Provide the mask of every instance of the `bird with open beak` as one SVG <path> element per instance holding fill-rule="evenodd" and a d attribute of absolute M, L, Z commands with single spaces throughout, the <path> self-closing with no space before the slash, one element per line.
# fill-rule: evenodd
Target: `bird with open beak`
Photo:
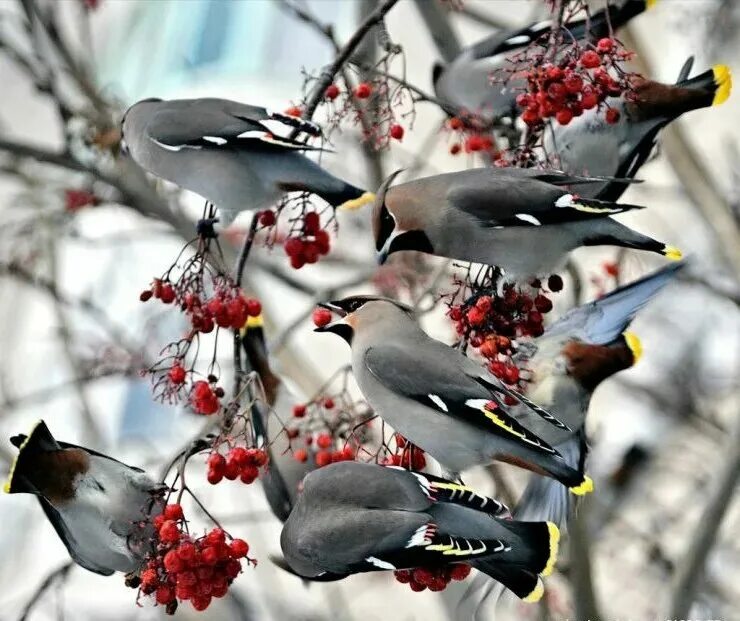
<path fill-rule="evenodd" d="M 137 164 L 147 171 L 202 196 L 218 207 L 221 225 L 228 225 L 242 210 L 261 210 L 277 202 L 286 192 L 303 191 L 314 193 L 335 207 L 354 208 L 373 201 L 374 195 L 336 177 L 305 156 L 302 152 L 323 150 L 283 135 L 297 129 L 307 136 L 321 136 L 320 128 L 309 121 L 283 114 L 270 112 L 264 108 L 223 99 L 204 98 L 176 100 L 146 99 L 131 106 L 123 116 L 121 133 L 126 149 Z"/>
<path fill-rule="evenodd" d="M 340 319 L 315 330 L 321 332 L 332 332 L 344 338 L 351 346 L 353 373 L 365 398 L 376 413 L 411 442 L 431 455 L 455 478 L 466 468 L 496 460 L 508 462 L 554 478 L 570 488 L 573 493 L 583 494 L 592 490 L 592 482 L 582 471 L 567 464 L 560 453 L 530 430 L 534 420 L 544 420 L 549 425 L 567 428 L 553 416 L 524 397 L 510 390 L 481 366 L 457 350 L 429 337 L 416 323 L 409 308 L 393 300 L 374 296 L 355 296 L 323 305 L 340 315 Z M 527 404 L 526 414 L 518 421 L 514 418 L 502 401 L 508 395 Z"/>
<path fill-rule="evenodd" d="M 252 405 L 252 422 L 256 446 L 265 446 L 269 456 L 269 466 L 260 478 L 268 503 L 274 515 L 281 521 L 285 521 L 290 513 L 297 497 L 300 484 L 306 474 L 317 467 L 311 451 L 307 451 L 308 457 L 305 462 L 300 462 L 294 458 L 293 451 L 305 447 L 305 441 L 301 438 L 287 439 L 282 421 L 289 420 L 294 406 L 301 403 L 295 392 L 284 378 L 279 376 L 272 368 L 264 334 L 263 320 L 261 315 L 257 317 L 250 317 L 241 331 L 241 343 L 245 351 L 248 368 L 257 374 L 264 390 L 265 403 L 258 400 Z"/>
<path fill-rule="evenodd" d="M 528 368 L 530 376 L 526 386 L 525 395 L 545 408 L 569 427 L 570 431 L 533 421 L 532 430 L 558 450 L 569 465 L 579 470 L 583 470 L 588 451 L 585 422 L 592 393 L 600 383 L 614 374 L 631 367 L 639 360 L 642 350 L 639 338 L 627 329 L 636 313 L 667 285 L 684 266 L 684 262 L 673 264 L 620 288 L 597 300 L 571 310 L 550 326 L 541 337 L 521 348 L 515 359 L 516 366 Z M 531 520 L 547 519 L 563 526 L 569 517 L 572 500 L 565 488 L 554 480 L 534 475 L 515 509 L 516 519 Z M 528 413 L 522 405 L 513 411 L 514 418 L 528 417 Z"/>
<path fill-rule="evenodd" d="M 520 522 L 501 518 L 509 515 L 506 507 L 495 500 L 478 495 L 470 488 L 429 474 L 410 471 L 400 468 L 353 462 L 343 462 L 330 465 L 310 473 L 305 480 L 302 492 L 281 533 L 281 545 L 288 570 L 302 577 L 321 581 L 336 580 L 355 573 L 420 567 L 435 568 L 465 562 L 496 579 L 525 601 L 537 601 L 543 594 L 542 576 L 549 576 L 556 563 L 560 532 L 554 524 L 546 522 Z"/>
<path fill-rule="evenodd" d="M 608 245 L 651 251 L 673 259 L 681 258 L 679 251 L 627 227 L 610 216 L 640 207 L 579 197 L 563 186 L 603 182 L 605 178 L 579 177 L 552 170 L 509 168 L 478 168 L 417 179 L 390 187 L 399 170 L 388 177 L 377 192 L 372 218 L 375 243 L 382 263 L 393 251 L 414 250 L 456 259 L 498 266 L 505 271 L 505 282 L 515 282 L 548 275 L 556 271 L 569 252 L 581 246 Z"/>
<path fill-rule="evenodd" d="M 86 569 L 102 575 L 110 575 L 117 571 L 128 573 L 139 569 L 147 552 L 153 528 L 145 523 L 149 516 L 161 512 L 164 486 L 155 482 L 146 472 L 89 449 L 56 440 L 44 422 L 40 421 L 29 434 L 11 437 L 11 442 L 19 449 L 4 490 L 8 493 L 28 493 L 36 495 L 45 514 L 75 562 Z"/>

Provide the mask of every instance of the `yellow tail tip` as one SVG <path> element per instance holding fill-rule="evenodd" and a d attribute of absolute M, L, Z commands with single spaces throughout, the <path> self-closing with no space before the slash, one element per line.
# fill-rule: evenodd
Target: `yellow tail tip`
<path fill-rule="evenodd" d="M 552 522 L 547 522 L 547 525 L 549 533 L 549 557 L 545 567 L 540 575 L 545 576 L 545 577 L 551 575 L 557 561 L 558 555 L 560 536 L 559 528 Z"/>
<path fill-rule="evenodd" d="M 643 350 L 642 346 L 641 341 L 637 335 L 633 332 L 629 331 L 625 331 L 623 334 L 624 339 L 633 356 L 633 364 L 637 363 L 643 354 Z"/>
<path fill-rule="evenodd" d="M 544 593 L 544 586 L 542 580 L 538 579 L 537 585 L 535 587 L 522 601 L 530 603 L 538 602 L 542 597 Z"/>
<path fill-rule="evenodd" d="M 11 484 L 9 479 L 8 482 L 7 480 L 3 486 L 3 489 L 4 493 L 10 493 Z"/>
<path fill-rule="evenodd" d="M 375 201 L 375 194 L 371 192 L 366 192 L 356 199 L 352 199 L 341 204 L 338 208 L 345 210 L 352 210 L 360 208 L 367 204 L 371 203 Z"/>
<path fill-rule="evenodd" d="M 240 331 L 241 337 L 250 329 L 259 328 L 263 327 L 264 323 L 262 314 L 255 316 L 249 316 Z"/>
<path fill-rule="evenodd" d="M 719 105 L 723 103 L 729 98 L 732 88 L 732 78 L 730 69 L 727 65 L 720 64 L 713 66 L 714 81 L 717 88 L 716 89 L 712 105 Z"/>
<path fill-rule="evenodd" d="M 645 4 L 647 9 L 653 8 L 658 2 L 658 0 L 645 0 Z"/>
<path fill-rule="evenodd" d="M 678 248 L 671 246 L 667 246 L 663 249 L 662 253 L 665 257 L 671 260 L 681 260 L 683 256 L 682 252 Z"/>
<path fill-rule="evenodd" d="M 585 476 L 583 481 L 577 486 L 569 488 L 570 492 L 578 496 L 582 496 L 589 493 L 593 491 L 594 487 L 593 481 L 589 476 Z"/>

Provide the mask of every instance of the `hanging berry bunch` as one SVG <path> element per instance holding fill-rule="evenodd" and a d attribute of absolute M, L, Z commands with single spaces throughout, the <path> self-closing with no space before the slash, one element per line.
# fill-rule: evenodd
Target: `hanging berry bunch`
<path fill-rule="evenodd" d="M 233 481 L 238 479 L 243 483 L 248 485 L 253 483 L 260 476 L 260 468 L 266 467 L 268 463 L 268 453 L 262 448 L 247 448 L 240 446 L 234 446 L 229 449 L 228 445 L 224 451 L 214 450 L 207 459 L 208 472 L 207 473 L 207 481 L 213 485 L 219 484 L 223 479 Z"/>
<path fill-rule="evenodd" d="M 544 331 L 544 316 L 554 308 L 549 293 L 561 291 L 563 284 L 562 277 L 551 275 L 546 284 L 537 279 L 521 289 L 507 284 L 500 295 L 497 286 L 499 272 L 493 267 L 482 267 L 474 276 L 469 266 L 463 277 L 455 279 L 455 290 L 447 296 L 448 314 L 454 325 L 457 333 L 465 347 L 469 346 L 476 350 L 485 359 L 490 372 L 511 386 L 518 387 L 525 379 L 516 365 L 513 357 L 517 349 L 517 338 L 540 336 Z"/>
<path fill-rule="evenodd" d="M 368 424 L 372 417 L 367 404 L 354 398 L 349 389 L 350 369 L 342 368 L 330 379 L 314 398 L 307 402 L 295 404 L 292 410 L 292 420 L 286 423 L 286 432 L 294 458 L 300 462 L 306 462 L 310 460 L 319 467 L 340 461 L 359 460 L 368 452 L 363 446 L 369 442 Z M 338 386 L 337 390 L 329 391 L 329 386 Z"/>
<path fill-rule="evenodd" d="M 174 614 L 179 604 L 187 600 L 196 611 L 202 611 L 208 608 L 214 598 L 224 597 L 233 582 L 242 571 L 242 560 L 256 566 L 256 561 L 248 557 L 249 546 L 245 540 L 233 538 L 218 526 L 199 538 L 190 534 L 181 504 L 168 504 L 162 513 L 152 519 L 154 532 L 151 543 L 151 552 L 139 577 L 139 595 L 151 596 L 158 605 L 164 606 L 167 614 Z"/>
<path fill-rule="evenodd" d="M 264 234 L 264 244 L 272 246 L 281 242 L 294 270 L 318 262 L 321 257 L 327 255 L 331 249 L 330 227 L 336 229 L 336 221 L 333 208 L 329 206 L 319 209 L 314 205 L 308 193 L 287 195 L 274 209 L 265 210 L 257 214 L 258 222 L 258 231 Z M 278 222 L 284 222 L 288 225 L 281 230 Z"/>
<path fill-rule="evenodd" d="M 391 143 L 403 141 L 407 131 L 412 129 L 415 117 L 415 107 L 416 97 L 406 84 L 405 75 L 405 57 L 400 47 L 386 41 L 384 45 L 386 52 L 373 66 L 347 66 L 341 76 L 341 80 L 328 86 L 325 91 L 323 105 L 327 118 L 326 133 L 329 138 L 342 126 L 348 124 L 360 128 L 364 140 L 375 150 L 386 149 Z M 309 92 L 316 81 L 317 76 L 305 76 L 304 92 Z M 400 66 L 400 78 L 393 77 L 395 66 Z"/>
<path fill-rule="evenodd" d="M 394 571 L 395 580 L 403 584 L 408 584 L 412 591 L 419 592 L 429 589 L 430 591 L 437 592 L 442 591 L 453 581 L 463 581 L 468 577 L 471 571 L 471 566 L 463 563 L 441 567 L 435 567 L 433 568 L 421 567 L 413 569 L 399 570 Z"/>
<path fill-rule="evenodd" d="M 384 444 L 386 455 L 381 462 L 385 465 L 399 466 L 411 470 L 422 471 L 426 466 L 426 459 L 424 451 L 415 445 L 411 443 L 401 434 L 396 432 L 393 435 L 392 441 Z"/>
<path fill-rule="evenodd" d="M 194 413 L 205 415 L 216 414 L 220 409 L 220 399 L 225 395 L 222 387 L 218 386 L 215 344 L 209 364 L 202 375 L 197 368 L 200 339 L 202 335 L 213 333 L 217 336 L 221 329 L 237 330 L 243 327 L 249 318 L 261 314 L 261 304 L 257 299 L 247 297 L 226 272 L 218 256 L 210 251 L 216 239 L 200 236 L 185 247 L 173 264 L 163 275 L 153 280 L 149 288 L 140 293 L 140 301 L 156 300 L 182 314 L 188 322 L 188 328 L 182 339 L 166 346 L 160 354 L 160 359 L 145 372 L 152 378 L 155 399 L 174 403 L 186 397 Z M 183 257 L 194 247 L 192 255 Z"/>
<path fill-rule="evenodd" d="M 457 155 L 461 153 L 465 153 L 469 154 L 474 153 L 486 154 L 492 158 L 498 157 L 499 149 L 495 140 L 492 134 L 484 129 L 479 129 L 478 124 L 473 121 L 473 117 L 459 116 L 449 118 L 445 125 L 445 129 L 448 133 L 450 137 L 449 152 L 452 155 Z"/>

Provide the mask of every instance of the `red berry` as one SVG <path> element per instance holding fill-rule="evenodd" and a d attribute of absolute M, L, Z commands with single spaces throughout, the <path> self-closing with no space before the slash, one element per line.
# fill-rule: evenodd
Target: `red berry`
<path fill-rule="evenodd" d="M 312 317 L 314 324 L 318 327 L 323 327 L 327 325 L 331 322 L 332 318 L 332 313 L 328 309 L 322 308 L 316 308 L 313 312 Z"/>
<path fill-rule="evenodd" d="M 509 384 L 514 384 L 518 381 L 519 377 L 519 369 L 515 366 L 507 366 L 505 370 L 504 377 L 505 382 Z"/>
<path fill-rule="evenodd" d="M 211 595 L 193 595 L 190 600 L 193 607 L 196 611 L 202 611 L 207 609 L 211 602 Z"/>
<path fill-rule="evenodd" d="M 537 295 L 534 300 L 534 305 L 537 310 L 542 313 L 547 313 L 552 310 L 553 304 L 550 299 L 543 295 Z"/>
<path fill-rule="evenodd" d="M 323 404 L 324 408 L 329 409 L 333 409 L 335 406 L 334 400 L 331 398 L 326 398 Z"/>
<path fill-rule="evenodd" d="M 264 210 L 259 213 L 259 222 L 262 226 L 267 227 L 273 226 L 276 222 L 276 216 L 274 211 L 270 210 Z"/>
<path fill-rule="evenodd" d="M 576 94 L 581 92 L 583 88 L 583 81 L 581 77 L 575 74 L 567 77 L 564 81 L 564 85 L 567 91 L 572 94 Z M 461 567 L 462 565 L 457 566 Z"/>
<path fill-rule="evenodd" d="M 540 116 L 538 112 L 534 110 L 528 108 L 522 115 L 522 119 L 527 125 L 534 126 L 540 122 Z"/>
<path fill-rule="evenodd" d="M 335 84 L 331 84 L 326 88 L 325 95 L 326 98 L 332 101 L 337 98 L 340 93 L 339 87 Z"/>
<path fill-rule="evenodd" d="M 302 448 L 295 450 L 293 454 L 293 458 L 302 463 L 306 462 L 308 458 L 308 455 L 306 450 Z"/>
<path fill-rule="evenodd" d="M 183 561 L 187 563 L 191 562 L 195 557 L 197 552 L 196 548 L 193 544 L 189 542 L 185 542 L 180 545 L 177 549 L 177 553 L 180 558 Z"/>
<path fill-rule="evenodd" d="M 467 578 L 471 571 L 471 566 L 466 564 L 456 564 L 452 566 L 451 573 L 451 580 L 461 581 Z"/>
<path fill-rule="evenodd" d="M 529 94 L 525 93 L 520 93 L 516 98 L 516 102 L 519 107 L 526 108 L 531 104 L 533 100 Z"/>
<path fill-rule="evenodd" d="M 323 433 L 318 436 L 316 441 L 319 448 L 326 449 L 332 446 L 333 442 L 331 435 L 327 433 Z"/>
<path fill-rule="evenodd" d="M 234 539 L 229 545 L 232 558 L 242 558 L 246 557 L 249 551 L 249 546 L 245 540 L 239 539 Z"/>
<path fill-rule="evenodd" d="M 224 580 L 222 581 L 214 582 L 212 585 L 212 589 L 211 593 L 212 597 L 219 598 L 224 597 L 228 590 L 228 583 Z"/>
<path fill-rule="evenodd" d="M 176 296 L 174 288 L 168 283 L 162 286 L 160 297 L 161 301 L 166 304 L 170 304 L 174 301 Z"/>
<path fill-rule="evenodd" d="M 183 519 L 184 515 L 182 507 L 180 504 L 168 504 L 165 508 L 163 514 L 165 517 L 165 519 L 172 520 L 178 520 Z"/>
<path fill-rule="evenodd" d="M 178 583 L 175 588 L 175 594 L 178 600 L 187 600 L 191 598 L 194 594 L 194 590 L 191 586 L 183 584 Z"/>
<path fill-rule="evenodd" d="M 318 212 L 307 212 L 304 217 L 304 229 L 307 235 L 314 235 L 320 228 L 320 218 Z"/>
<path fill-rule="evenodd" d="M 463 122 L 460 118 L 456 117 L 451 117 L 448 122 L 448 126 L 453 130 L 458 130 L 462 128 L 464 124 L 463 123 Z"/>
<path fill-rule="evenodd" d="M 301 256 L 292 256 L 290 262 L 292 268 L 295 269 L 301 269 L 306 263 L 305 259 Z"/>
<path fill-rule="evenodd" d="M 585 110 L 589 110 L 595 108 L 598 104 L 598 98 L 596 94 L 592 92 L 588 92 L 583 94 L 580 103 L 581 107 Z"/>
<path fill-rule="evenodd" d="M 432 571 L 428 569 L 424 568 L 417 568 L 413 570 L 412 578 L 413 576 L 413 581 L 423 585 L 429 585 L 433 581 L 435 577 Z"/>
<path fill-rule="evenodd" d="M 315 461 L 318 467 L 322 467 L 327 465 L 332 462 L 331 453 L 325 450 L 321 450 L 316 453 L 315 457 Z"/>
<path fill-rule="evenodd" d="M 436 576 L 428 586 L 429 590 L 433 592 L 437 592 L 441 591 L 445 589 L 447 585 L 447 583 L 444 579 Z"/>
<path fill-rule="evenodd" d="M 285 251 L 287 255 L 292 257 L 297 256 L 301 254 L 303 249 L 303 243 L 301 239 L 296 237 L 290 237 L 286 239 L 284 245 Z"/>
<path fill-rule="evenodd" d="M 371 95 L 372 91 L 372 86 L 368 83 L 362 82 L 358 84 L 354 91 L 355 96 L 359 99 L 367 99 Z"/>
<path fill-rule="evenodd" d="M 547 283 L 549 291 L 556 292 L 562 290 L 563 286 L 563 282 L 562 277 L 556 274 L 552 274 L 548 279 Z"/>
<path fill-rule="evenodd" d="M 168 376 L 171 382 L 175 384 L 181 384 L 185 382 L 186 376 L 186 371 L 179 363 L 175 363 L 170 369 L 168 373 Z"/>
<path fill-rule="evenodd" d="M 246 465 L 242 470 L 240 476 L 240 480 L 245 484 L 250 484 L 254 482 L 259 476 L 259 472 L 256 466 L 252 465 Z"/>
<path fill-rule="evenodd" d="M 485 314 L 481 310 L 476 307 L 472 307 L 466 312 L 466 316 L 467 320 L 470 325 L 475 326 L 479 325 L 485 321 Z"/>
<path fill-rule="evenodd" d="M 614 46 L 614 40 L 610 38 L 603 38 L 598 41 L 597 45 L 597 49 L 601 52 L 608 52 L 612 50 Z"/>
<path fill-rule="evenodd" d="M 450 146 L 449 151 L 451 155 L 457 155 L 461 150 L 461 146 L 459 143 L 455 143 Z"/>
<path fill-rule="evenodd" d="M 262 311 L 261 303 L 257 299 L 253 298 L 248 298 L 246 305 L 247 310 L 247 314 L 252 317 L 256 317 L 260 315 Z"/>
<path fill-rule="evenodd" d="M 140 573 L 140 579 L 142 584 L 148 586 L 155 586 L 158 582 L 158 576 L 156 570 L 151 568 L 147 568 Z"/>
<path fill-rule="evenodd" d="M 610 124 L 616 124 L 619 120 L 621 115 L 619 111 L 614 108 L 610 108 L 606 111 L 605 118 L 606 122 Z"/>
<path fill-rule="evenodd" d="M 202 561 L 205 565 L 212 566 L 218 562 L 219 558 L 218 552 L 216 548 L 212 546 L 207 546 L 209 547 L 204 548 L 201 554 Z"/>
<path fill-rule="evenodd" d="M 294 417 L 301 418 L 305 416 L 306 412 L 306 405 L 304 404 L 295 404 L 292 409 L 292 413 Z"/>
<path fill-rule="evenodd" d="M 237 577 L 241 571 L 241 564 L 237 559 L 233 559 L 228 561 L 225 567 L 227 576 L 232 579 Z"/>
<path fill-rule="evenodd" d="M 213 528 L 206 536 L 206 541 L 211 545 L 219 545 L 224 543 L 226 538 L 225 532 L 220 528 Z"/>
<path fill-rule="evenodd" d="M 564 100 L 567 94 L 567 90 L 564 84 L 560 82 L 554 82 L 547 88 L 548 97 L 556 101 L 560 101 Z"/>
<path fill-rule="evenodd" d="M 506 365 L 502 362 L 497 360 L 491 362 L 488 367 L 492 374 L 499 378 L 503 378 L 505 374 L 506 370 Z"/>
<path fill-rule="evenodd" d="M 573 117 L 573 114 L 571 110 L 567 108 L 561 108 L 556 114 L 556 119 L 559 124 L 565 125 L 569 124 Z"/>
<path fill-rule="evenodd" d="M 413 579 L 409 584 L 409 585 L 412 590 L 412 591 L 419 592 L 423 591 L 426 589 L 426 585 L 421 584 L 417 582 Z"/>
<path fill-rule="evenodd" d="M 211 453 L 208 458 L 207 463 L 210 469 L 219 472 L 223 473 L 226 463 L 224 456 L 219 453 Z"/>
<path fill-rule="evenodd" d="M 479 310 L 484 313 L 489 312 L 492 306 L 493 301 L 490 296 L 481 296 L 476 302 L 475 306 Z"/>
<path fill-rule="evenodd" d="M 403 139 L 405 131 L 402 125 L 395 124 L 390 127 L 390 136 L 394 139 L 400 141 Z"/>
<path fill-rule="evenodd" d="M 234 461 L 232 458 L 227 459 L 225 468 L 223 473 L 225 478 L 229 480 L 234 480 L 239 477 L 241 472 L 241 468 L 239 464 Z"/>
<path fill-rule="evenodd" d="M 481 355 L 487 358 L 492 358 L 498 353 L 498 349 L 496 345 L 495 339 L 489 338 L 484 341 L 481 346 L 479 350 Z"/>
<path fill-rule="evenodd" d="M 245 466 L 249 461 L 249 454 L 247 450 L 243 447 L 234 447 L 229 451 L 228 456 L 229 459 L 234 461 L 239 467 Z"/>
<path fill-rule="evenodd" d="M 289 116 L 297 117 L 301 117 L 302 113 L 302 109 L 300 107 L 293 105 L 295 106 L 291 106 L 284 110 L 284 113 Z"/>
<path fill-rule="evenodd" d="M 165 519 L 164 515 L 160 514 L 159 514 L 152 519 L 152 523 L 154 527 L 158 530 L 162 525 L 164 523 Z"/>
<path fill-rule="evenodd" d="M 180 538 L 181 534 L 177 525 L 173 520 L 165 520 L 159 530 L 159 535 L 161 540 L 166 543 L 176 543 Z"/>
<path fill-rule="evenodd" d="M 606 274 L 613 278 L 618 278 L 620 271 L 619 265 L 614 262 L 603 262 L 603 268 Z"/>
<path fill-rule="evenodd" d="M 330 236 L 328 232 L 322 229 L 317 231 L 314 236 L 315 238 L 315 243 L 320 254 L 324 255 L 328 254 L 331 248 L 331 240 Z"/>
<path fill-rule="evenodd" d="M 146 290 L 142 291 L 139 297 L 139 298 L 141 302 L 145 302 L 149 300 L 153 296 L 153 292 L 150 290 Z"/>
<path fill-rule="evenodd" d="M 550 80 L 560 80 L 563 78 L 564 74 L 563 70 L 559 67 L 554 66 L 547 68 L 547 78 Z"/>
<path fill-rule="evenodd" d="M 398 570 L 394 572 L 395 579 L 399 582 L 405 584 L 411 581 L 411 570 Z"/>
<path fill-rule="evenodd" d="M 587 50 L 581 55 L 580 60 L 580 64 L 584 67 L 590 69 L 596 68 L 601 65 L 601 60 L 599 56 L 595 51 L 591 50 Z"/>
<path fill-rule="evenodd" d="M 475 134 L 468 137 L 465 142 L 465 148 L 466 152 L 476 152 L 484 149 L 484 142 L 482 136 Z"/>
<path fill-rule="evenodd" d="M 161 605 L 165 605 L 174 600 L 175 596 L 175 592 L 171 587 L 165 586 L 161 586 L 157 588 L 155 598 L 157 603 Z"/>

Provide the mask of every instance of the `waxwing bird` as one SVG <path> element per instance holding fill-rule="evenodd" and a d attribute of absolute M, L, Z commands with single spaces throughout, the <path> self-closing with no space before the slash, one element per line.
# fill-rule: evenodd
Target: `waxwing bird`
<path fill-rule="evenodd" d="M 583 470 L 588 450 L 584 426 L 592 393 L 600 383 L 614 374 L 635 364 L 641 356 L 642 350 L 638 337 L 627 329 L 636 313 L 667 285 L 684 266 L 683 262 L 670 265 L 630 284 L 619 288 L 602 298 L 571 310 L 551 326 L 515 359 L 517 366 L 528 368 L 532 376 L 524 394 L 548 410 L 572 430 L 568 432 L 533 420 L 532 430 L 554 447 L 573 468 Z M 567 490 L 557 482 L 534 474 L 515 510 L 515 517 L 525 520 L 546 519 L 561 525 L 565 523 L 570 512 L 570 498 Z M 525 417 L 527 413 L 521 406 L 517 406 Z"/>
<path fill-rule="evenodd" d="M 261 107 L 215 98 L 167 100 L 145 99 L 131 106 L 125 114 L 122 123 L 122 139 L 136 163 L 149 172 L 202 196 L 217 206 L 222 224 L 229 224 L 240 210 L 263 210 L 278 201 L 285 192 L 306 191 L 316 194 L 335 207 L 354 208 L 371 201 L 374 196 L 334 176 L 304 155 L 303 151 L 320 150 L 278 133 L 295 129 L 312 136 L 320 135 L 320 129 L 312 123 L 295 117 L 271 112 Z"/>
<path fill-rule="evenodd" d="M 500 502 L 479 495 L 469 488 L 428 474 L 358 462 L 339 462 L 314 471 L 305 478 L 303 491 L 282 530 L 281 545 L 288 566 L 296 575 L 321 580 L 339 579 L 359 572 L 445 566 L 458 562 L 465 562 L 496 579 L 525 601 L 536 601 L 542 596 L 543 588 L 540 576 L 548 576 L 556 562 L 559 532 L 554 524 L 546 522 L 519 522 L 499 518 L 508 512 Z"/>
<path fill-rule="evenodd" d="M 250 317 L 242 331 L 241 338 L 249 367 L 258 375 L 264 389 L 266 403 L 256 402 L 252 409 L 252 420 L 256 445 L 265 445 L 269 456 L 268 467 L 260 478 L 268 503 L 274 515 L 284 522 L 292 510 L 301 482 L 306 474 L 317 466 L 309 450 L 306 462 L 297 461 L 290 450 L 291 444 L 285 434 L 280 420 L 289 420 L 293 406 L 301 402 L 286 381 L 275 373 L 271 368 L 264 335 L 262 317 Z M 293 448 L 302 448 L 303 439 L 295 437 L 292 441 Z M 274 411 L 277 415 L 271 415 L 270 410 Z"/>
<path fill-rule="evenodd" d="M 126 465 L 110 457 L 80 446 L 56 441 L 44 422 L 40 421 L 28 435 L 13 436 L 10 440 L 19 450 L 11 469 L 5 488 L 6 493 L 28 493 L 36 495 L 44 512 L 75 562 L 86 569 L 104 575 L 137 570 L 143 562 L 152 529 L 140 525 L 150 514 L 160 512 L 163 506 L 161 495 L 165 487 L 157 483 L 141 469 Z"/>
<path fill-rule="evenodd" d="M 462 471 L 472 466 L 502 460 L 553 477 L 570 488 L 573 493 L 583 494 L 592 490 L 591 479 L 567 464 L 557 451 L 529 430 L 532 420 L 545 419 L 549 425 L 562 426 L 561 422 L 527 399 L 528 414 L 518 421 L 511 416 L 503 402 L 506 396 L 525 398 L 508 389 L 484 368 L 455 349 L 429 337 L 415 322 L 408 308 L 390 299 L 371 296 L 353 296 L 324 305 L 343 317 L 315 331 L 330 331 L 342 336 L 351 346 L 353 374 L 367 401 L 376 413 L 411 442 L 431 455 L 455 478 Z"/>
<path fill-rule="evenodd" d="M 682 69 L 681 76 L 675 85 L 646 80 L 635 84 L 633 93 L 627 98 L 608 98 L 606 102 L 609 107 L 619 112 L 619 120 L 615 123 L 608 123 L 603 112 L 596 109 L 586 111 L 567 125 L 553 124 L 552 132 L 544 132 L 545 150 L 557 155 L 560 167 L 568 173 L 633 178 L 652 152 L 659 132 L 669 123 L 689 111 L 721 104 L 729 97 L 732 84 L 730 69 L 725 65 L 719 65 L 693 78 L 687 78 L 694 60 L 690 58 Z M 624 183 L 604 182 L 587 185 L 580 192 L 581 196 L 617 201 L 627 187 Z"/>
<path fill-rule="evenodd" d="M 516 96 L 525 90 L 527 85 L 526 78 L 514 76 L 505 83 L 491 81 L 492 73 L 506 67 L 510 58 L 550 31 L 552 27 L 552 19 L 531 24 L 519 30 L 504 32 L 497 32 L 465 50 L 447 66 L 435 64 L 432 77 L 436 95 L 444 101 L 486 119 L 517 115 Z M 586 18 L 568 22 L 567 27 L 575 39 L 582 42 L 595 42 L 600 38 L 610 36 L 610 32 L 619 28 L 658 0 L 627 0 L 620 2 L 610 2 L 608 8 L 595 12 L 587 22 Z"/>
<path fill-rule="evenodd" d="M 414 250 L 456 259 L 495 265 L 503 268 L 508 282 L 551 274 L 569 252 L 581 246 L 612 245 L 655 252 L 671 258 L 681 258 L 678 250 L 637 232 L 614 220 L 609 216 L 640 207 L 592 199 L 584 199 L 562 186 L 588 184 L 601 178 L 572 176 L 558 171 L 514 168 L 478 168 L 437 175 L 390 186 L 398 170 L 386 180 L 377 193 L 372 217 L 375 242 L 381 263 L 391 253 L 403 250 Z"/>

